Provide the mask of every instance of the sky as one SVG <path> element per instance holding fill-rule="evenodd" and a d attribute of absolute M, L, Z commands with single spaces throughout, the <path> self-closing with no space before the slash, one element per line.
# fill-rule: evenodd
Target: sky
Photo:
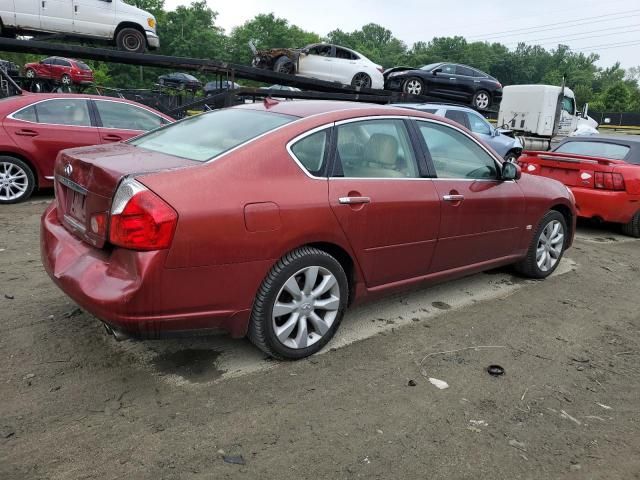
<path fill-rule="evenodd" d="M 207 0 L 208 5 L 219 14 L 216 22 L 229 33 L 233 27 L 238 26 L 260 13 L 273 13 L 304 29 L 323 36 L 335 29 L 351 32 L 368 23 L 377 23 L 391 30 L 395 36 L 410 45 L 417 41 L 428 41 L 435 36 L 464 36 L 470 41 L 484 40 L 500 42 L 514 48 L 519 41 L 541 45 L 547 49 L 555 47 L 560 42 L 577 51 L 598 53 L 601 58 L 597 65 L 607 67 L 618 61 L 626 68 L 640 65 L 640 0 L 537 0 L 524 2 L 520 0 L 495 0 L 489 1 L 467 0 L 371 0 L 367 1 L 339 0 L 304 1 L 298 0 L 250 0 L 226 1 Z M 165 0 L 165 6 L 169 11 L 179 5 L 188 5 L 191 0 Z"/>

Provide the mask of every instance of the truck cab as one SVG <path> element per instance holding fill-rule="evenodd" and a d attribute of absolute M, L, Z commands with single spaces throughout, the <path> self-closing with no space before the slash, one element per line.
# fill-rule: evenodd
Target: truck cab
<path fill-rule="evenodd" d="M 128 4 L 123 0 L 0 0 L 0 17 L 3 36 L 24 34 L 31 35 L 44 33 L 61 34 L 65 36 L 106 41 L 114 43 L 122 50 L 132 52 L 142 52 L 146 50 L 159 48 L 160 43 L 156 31 L 156 18 L 148 12 Z"/>

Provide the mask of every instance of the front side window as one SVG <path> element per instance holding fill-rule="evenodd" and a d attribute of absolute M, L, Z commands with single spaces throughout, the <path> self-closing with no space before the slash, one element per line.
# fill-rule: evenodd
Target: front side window
<path fill-rule="evenodd" d="M 40 123 L 74 126 L 91 126 L 91 122 L 88 105 L 86 100 L 69 98 L 71 99 L 62 99 L 48 100 L 35 105 L 38 121 Z"/>
<path fill-rule="evenodd" d="M 456 74 L 456 65 L 450 64 L 445 64 L 440 67 L 442 69 L 442 73 L 447 74 Z"/>
<path fill-rule="evenodd" d="M 195 116 L 134 139 L 128 143 L 138 147 L 201 162 L 210 160 L 248 141 L 297 119 L 298 117 L 256 110 L 231 108 L 219 110 Z"/>
<path fill-rule="evenodd" d="M 469 129 L 469 126 L 467 116 L 465 112 L 457 110 L 446 110 L 445 117 Z"/>
<path fill-rule="evenodd" d="M 108 128 L 148 131 L 156 128 L 166 123 L 163 118 L 146 110 L 136 106 L 117 102 L 96 100 L 95 104 L 103 127 Z"/>
<path fill-rule="evenodd" d="M 317 55 L 326 57 L 330 57 L 332 48 L 330 45 L 318 45 L 309 49 L 309 54 L 312 55 Z"/>
<path fill-rule="evenodd" d="M 415 178 L 419 177 L 415 158 L 407 130 L 403 121 L 395 119 L 380 119 L 355 122 L 344 124 L 337 127 L 337 165 L 333 175 L 354 178 Z"/>
<path fill-rule="evenodd" d="M 562 105 L 562 109 L 572 115 L 575 113 L 575 103 L 574 99 L 566 96 L 564 97 L 563 98 Z"/>
<path fill-rule="evenodd" d="M 486 135 L 491 135 L 491 128 L 489 124 L 483 119 L 478 116 L 478 115 L 466 112 L 467 117 L 469 121 L 470 129 L 474 133 Z"/>
<path fill-rule="evenodd" d="M 555 152 L 581 155 L 606 158 L 610 159 L 619 160 L 625 159 L 629 152 L 630 147 L 623 145 L 605 142 L 570 141 L 556 147 Z"/>
<path fill-rule="evenodd" d="M 291 148 L 293 154 L 307 171 L 312 175 L 317 176 L 322 174 L 327 154 L 327 150 L 328 130 L 323 130 L 307 136 L 295 143 Z"/>
<path fill-rule="evenodd" d="M 496 160 L 475 142 L 467 136 L 453 128 L 444 125 L 419 121 L 418 123 L 420 131 L 425 141 L 438 178 L 469 179 L 498 179 L 498 170 Z"/>

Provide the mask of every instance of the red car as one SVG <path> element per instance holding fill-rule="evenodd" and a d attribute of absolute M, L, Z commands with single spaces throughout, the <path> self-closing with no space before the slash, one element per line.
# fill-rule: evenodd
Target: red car
<path fill-rule="evenodd" d="M 68 86 L 73 84 L 80 85 L 92 84 L 94 80 L 93 72 L 89 66 L 82 62 L 77 60 L 59 57 L 49 57 L 39 62 L 29 63 L 24 65 L 25 76 L 30 79 L 43 79 L 56 81 Z"/>
<path fill-rule="evenodd" d="M 558 182 L 531 176 L 520 178 L 519 167 L 502 159 L 461 126 L 442 118 L 401 108 L 334 102 L 303 101 L 282 103 L 269 99 L 263 104 L 244 105 L 192 117 L 122 144 L 63 151 L 56 162 L 56 199 L 42 216 L 41 247 L 44 268 L 59 287 L 118 334 L 152 336 L 171 331 L 222 329 L 237 337 L 246 335 L 261 349 L 274 357 L 294 359 L 311 355 L 323 347 L 335 332 L 349 303 L 407 287 L 450 279 L 514 263 L 522 274 L 541 279 L 553 272 L 573 238 L 575 215 L 573 199 L 567 188 Z"/>
<path fill-rule="evenodd" d="M 558 180 L 568 186 L 575 196 L 578 216 L 621 224 L 623 232 L 629 236 L 640 237 L 640 137 L 631 135 L 627 136 L 619 135 L 613 136 L 595 135 L 595 136 L 567 138 L 551 152 L 524 152 L 518 162 L 525 172 Z"/>
<path fill-rule="evenodd" d="M 25 92 L 21 95 L 0 100 L 0 204 L 16 203 L 27 199 L 35 189 L 53 186 L 53 172 L 55 159 L 59 151 L 67 148 L 122 141 L 170 122 L 171 118 L 145 106 L 124 99 L 96 96 L 64 94 L 33 94 Z"/>

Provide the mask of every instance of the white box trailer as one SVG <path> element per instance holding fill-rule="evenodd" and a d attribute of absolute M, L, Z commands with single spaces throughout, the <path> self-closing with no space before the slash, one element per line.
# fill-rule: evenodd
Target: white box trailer
<path fill-rule="evenodd" d="M 500 105 L 498 119 L 498 127 L 511 129 L 521 142 L 526 150 L 548 150 L 552 143 L 556 143 L 575 132 L 581 122 L 587 118 L 586 111 L 582 113 L 577 111 L 574 92 L 570 88 L 550 85 L 513 85 L 503 87 L 503 97 Z M 590 120 L 589 124 L 594 128 L 598 124 Z"/>

